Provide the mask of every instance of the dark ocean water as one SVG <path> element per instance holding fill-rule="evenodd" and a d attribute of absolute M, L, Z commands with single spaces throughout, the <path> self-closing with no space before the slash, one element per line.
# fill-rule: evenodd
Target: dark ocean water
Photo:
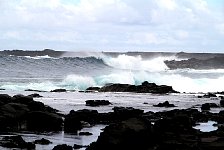
<path fill-rule="evenodd" d="M 90 86 L 102 86 L 108 83 L 123 83 L 139 85 L 144 81 L 153 82 L 157 84 L 164 84 L 173 86 L 174 89 L 183 92 L 203 92 L 222 91 L 223 89 L 221 83 L 224 83 L 224 69 L 195 70 L 193 69 L 182 69 L 170 70 L 164 63 L 165 60 L 180 60 L 173 55 L 165 56 L 155 56 L 133 55 L 114 53 L 114 55 L 108 55 L 100 53 L 79 54 L 76 55 L 73 55 L 68 54 L 60 57 L 38 56 L 34 57 L 26 56 L 15 56 L 11 55 L 7 56 L 0 56 L 0 88 L 8 90 L 15 90 L 22 91 L 28 89 L 49 91 L 58 88 L 64 88 L 68 90 L 84 90 Z"/>
<path fill-rule="evenodd" d="M 175 90 L 183 92 L 193 92 L 224 91 L 223 85 L 224 81 L 224 69 L 194 70 L 196 69 L 182 69 L 170 70 L 164 63 L 165 60 L 178 60 L 187 59 L 184 57 L 177 57 L 174 55 L 151 55 L 147 53 L 126 54 L 114 53 L 107 54 L 103 53 L 66 53 L 63 55 L 50 57 L 50 55 L 32 56 L 22 56 L 8 55 L 0 56 L 0 88 L 6 90 L 0 90 L 0 94 L 8 94 L 12 96 L 19 93 L 20 94 L 28 95 L 33 93 L 33 91 L 23 91 L 28 89 L 48 91 L 59 88 L 64 88 L 68 90 L 84 90 L 90 86 L 102 86 L 108 83 L 123 83 L 139 85 L 144 81 L 152 82 L 159 84 L 171 85 Z M 172 109 L 199 108 L 200 105 L 206 102 L 219 104 L 219 98 L 198 98 L 199 93 L 195 94 L 186 93 L 163 95 L 156 95 L 148 93 L 111 93 L 109 92 L 89 93 L 73 91 L 71 92 L 56 93 L 52 92 L 39 92 L 43 97 L 33 99 L 39 101 L 58 110 L 64 114 L 68 114 L 70 110 L 93 109 L 85 105 L 85 101 L 90 99 L 95 100 L 109 100 L 113 105 L 99 107 L 93 108 L 100 112 L 110 112 L 114 106 L 132 107 L 148 111 L 158 112 Z M 17 134 L 22 136 L 26 141 L 33 141 L 37 139 L 46 138 L 53 142 L 51 145 L 36 145 L 36 150 L 49 150 L 58 144 L 67 144 L 73 146 L 74 144 L 87 145 L 96 140 L 105 125 L 99 125 L 88 128 L 84 128 L 83 131 L 93 132 L 93 136 L 82 136 L 67 134 L 62 131 L 57 133 L 45 133 L 41 134 L 29 133 L 7 133 L 7 135 Z M 157 104 L 166 100 L 177 106 L 173 108 L 164 108 L 152 107 Z M 212 108 L 212 112 L 219 112 L 221 108 Z M 204 125 L 206 130 L 212 128 L 211 122 L 210 125 Z M 10 150 L 6 148 L 0 147 L 1 150 Z M 0 138 L 6 136 L 1 134 Z"/>

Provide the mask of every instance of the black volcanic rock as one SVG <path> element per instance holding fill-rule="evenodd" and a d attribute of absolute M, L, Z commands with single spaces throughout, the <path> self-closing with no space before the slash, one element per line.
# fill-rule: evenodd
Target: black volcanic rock
<path fill-rule="evenodd" d="M 44 97 L 37 93 L 33 93 L 35 94 L 31 94 L 27 96 L 34 98 L 37 98 Z"/>
<path fill-rule="evenodd" d="M 2 137 L 4 138 L 0 141 L 0 145 L 3 147 L 10 148 L 17 148 L 21 149 L 34 150 L 35 148 L 35 144 L 34 144 L 30 142 L 25 142 L 23 138 L 19 135 L 15 136 L 8 136 Z"/>
<path fill-rule="evenodd" d="M 112 85 L 107 85 L 99 89 L 101 90 L 98 91 L 103 92 L 127 92 L 126 89 L 127 91 L 128 87 L 132 86 L 128 84 L 110 84 Z"/>
<path fill-rule="evenodd" d="M 94 135 L 92 133 L 88 132 L 79 132 L 79 135 L 82 136 L 82 135 L 87 136 Z"/>
<path fill-rule="evenodd" d="M 52 143 L 52 142 L 46 139 L 43 138 L 39 140 L 35 140 L 34 143 L 37 144 L 44 145 L 48 145 Z"/>
<path fill-rule="evenodd" d="M 220 102 L 220 106 L 223 107 L 224 107 L 224 99 L 221 99 Z"/>
<path fill-rule="evenodd" d="M 55 90 L 51 90 L 51 92 L 66 92 L 68 90 L 64 89 L 53 89 Z"/>
<path fill-rule="evenodd" d="M 86 101 L 86 106 L 93 106 L 91 107 L 99 106 L 110 105 L 111 103 L 107 100 L 86 100 L 85 103 Z"/>
<path fill-rule="evenodd" d="M 117 106 L 113 108 L 115 114 L 118 114 L 118 116 L 127 116 L 128 118 L 128 116 L 132 117 L 140 115 L 142 115 L 144 111 L 140 109 L 136 109 L 132 107 L 117 107 Z"/>
<path fill-rule="evenodd" d="M 14 95 L 13 98 L 13 102 L 17 103 L 26 104 L 27 104 L 33 101 L 33 97 L 21 95 L 22 94 L 17 94 L 19 95 Z"/>
<path fill-rule="evenodd" d="M 98 113 L 98 111 L 96 110 L 91 110 L 85 109 L 76 111 L 72 110 L 71 110 L 69 114 L 65 116 L 64 125 L 64 131 L 67 132 L 77 133 L 78 130 L 82 129 L 84 125 L 83 123 L 87 123 L 91 125 L 100 124 L 108 124 L 125 120 L 129 118 L 136 117 L 143 115 L 144 110 L 137 109 L 130 107 L 114 107 L 113 110 L 115 112 L 103 113 Z"/>
<path fill-rule="evenodd" d="M 201 109 L 202 110 L 206 110 L 204 111 L 209 110 L 211 109 L 209 108 L 218 108 L 219 106 L 217 104 L 213 103 L 204 103 L 206 104 L 202 104 Z"/>
<path fill-rule="evenodd" d="M 53 131 L 59 131 L 61 130 L 62 122 L 62 118 L 58 113 L 57 115 L 57 110 L 54 109 L 48 106 L 45 106 L 42 102 L 34 101 L 32 97 L 28 96 L 20 95 L 15 95 L 11 97 L 7 95 L 0 95 L 0 97 L 2 97 L 0 101 L 2 102 L 0 106 L 0 131 L 5 131 L 3 132 L 12 131 L 17 131 L 24 130 L 37 131 L 35 130 L 42 131 L 46 131 L 44 130 Z"/>
<path fill-rule="evenodd" d="M 12 97 L 7 94 L 0 94 L 0 105 L 3 104 L 9 103 L 12 99 Z"/>
<path fill-rule="evenodd" d="M 177 107 L 173 104 L 171 104 L 167 101 L 165 101 L 165 102 L 157 104 L 158 105 L 152 105 L 155 107 Z"/>
<path fill-rule="evenodd" d="M 83 109 L 84 110 L 79 110 L 77 111 L 71 110 L 70 113 L 65 116 L 64 123 L 64 131 L 67 132 L 73 133 L 77 133 L 78 130 L 82 129 L 83 125 L 82 127 L 82 122 L 80 121 L 90 122 L 94 122 L 94 118 L 96 118 L 95 116 L 99 113 L 95 110 L 91 110 Z"/>
<path fill-rule="evenodd" d="M 177 91 L 173 90 L 174 89 L 170 86 L 162 85 L 157 85 L 154 83 L 150 83 L 146 81 L 141 84 L 143 85 L 136 85 L 138 86 L 127 84 L 112 84 L 103 86 L 99 91 L 102 92 L 128 92 L 145 93 L 151 93 L 158 94 L 173 93 L 177 93 Z"/>
<path fill-rule="evenodd" d="M 53 148 L 52 150 L 73 150 L 73 147 L 65 144 L 61 144 L 63 145 L 58 145 Z"/>
<path fill-rule="evenodd" d="M 202 111 L 206 111 L 210 110 L 210 105 L 207 103 L 203 104 L 202 103 L 201 109 Z"/>
<path fill-rule="evenodd" d="M 167 118 L 157 120 L 154 125 L 150 123 L 150 119 L 146 117 L 142 117 L 130 118 L 124 121 L 109 125 L 104 130 L 100 135 L 97 140 L 97 141 L 92 143 L 86 150 L 105 150 L 103 149 L 112 150 L 124 150 L 122 149 L 134 150 L 138 149 L 145 150 L 162 150 L 167 148 L 179 150 L 189 150 L 194 149 L 194 145 L 196 148 L 201 141 L 196 138 L 198 138 L 197 131 L 192 128 L 192 123 L 191 118 L 186 115 L 181 115 L 175 116 Z"/>
<path fill-rule="evenodd" d="M 178 54 L 177 52 L 175 56 L 178 58 L 183 59 L 196 58 L 194 59 L 205 60 L 210 59 L 216 57 L 224 57 L 224 54 L 222 53 L 193 53 L 179 52 Z"/>
<path fill-rule="evenodd" d="M 224 56 L 219 56 L 221 57 L 216 57 L 204 59 L 191 58 L 187 60 L 175 61 L 177 60 L 165 61 L 163 62 L 171 69 L 181 69 L 185 68 L 198 69 L 223 69 L 224 67 Z"/>
<path fill-rule="evenodd" d="M 37 90 L 31 89 L 27 89 L 24 91 L 26 91 L 39 92 L 48 92 L 46 91 Z"/>
<path fill-rule="evenodd" d="M 61 131 L 62 129 L 62 124 L 63 120 L 62 120 L 61 116 L 58 115 L 54 113 L 39 111 L 31 111 L 33 112 L 29 112 L 26 116 L 27 126 L 27 130 L 34 131 Z"/>
<path fill-rule="evenodd" d="M 86 89 L 85 92 L 98 91 L 100 90 L 100 87 L 90 87 Z"/>
<path fill-rule="evenodd" d="M 151 145 L 152 145 L 153 141 L 153 137 L 151 135 L 151 123 L 141 119 L 137 118 L 131 118 L 127 120 L 116 124 L 112 124 L 108 126 L 103 130 L 105 131 L 99 135 L 97 142 L 91 144 L 90 147 L 87 147 L 87 150 L 123 150 L 121 149 L 135 150 L 139 149 L 144 150 Z M 152 142 L 147 142 L 147 141 L 151 141 Z"/>
<path fill-rule="evenodd" d="M 80 149 L 85 147 L 89 147 L 85 145 L 82 145 L 74 144 L 73 148 L 76 149 Z"/>
<path fill-rule="evenodd" d="M 119 122 L 119 121 L 111 124 L 105 128 L 98 138 L 97 141 L 92 143 L 86 150 L 115 150 L 124 150 L 122 149 L 134 150 L 138 149 L 145 150 L 164 150 L 168 149 L 177 150 L 217 150 L 224 149 L 224 142 L 223 137 L 224 133 L 223 126 L 224 114 L 222 110 L 220 113 L 211 113 L 207 111 L 203 112 L 200 112 L 196 109 L 185 109 L 181 110 L 175 109 L 175 110 L 160 112 L 152 113 L 154 112 L 149 112 L 137 117 L 127 119 Z M 210 132 L 201 132 L 200 130 L 193 128 L 196 126 L 196 122 L 204 122 L 210 120 L 217 121 L 219 125 L 218 129 Z"/>
<path fill-rule="evenodd" d="M 58 57 L 62 56 L 65 52 L 61 51 L 56 51 L 49 49 L 43 49 L 45 50 L 40 51 L 42 50 L 38 51 L 20 50 L 8 50 L 0 51 L 0 55 L 9 56 L 9 55 L 20 56 L 29 56 L 33 57 L 40 56 L 45 56 L 47 55 L 51 57 Z"/>
<path fill-rule="evenodd" d="M 201 97 L 208 98 L 217 97 L 216 94 L 210 93 L 208 93 L 204 95 Z"/>

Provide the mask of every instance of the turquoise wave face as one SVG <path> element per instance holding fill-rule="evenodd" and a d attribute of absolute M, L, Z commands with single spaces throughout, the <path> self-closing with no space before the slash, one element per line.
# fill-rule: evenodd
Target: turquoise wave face
<path fill-rule="evenodd" d="M 1 65 L 0 70 L 1 71 L 0 78 L 0 88 L 11 90 L 18 90 L 20 91 L 29 89 L 49 91 L 58 88 L 64 88 L 68 90 L 84 90 L 91 86 L 103 86 L 109 83 L 118 83 L 139 85 L 144 81 L 153 82 L 160 85 L 171 85 L 176 91 L 185 92 L 202 92 L 223 91 L 223 86 L 219 83 L 224 83 L 224 69 L 201 70 L 187 69 L 169 70 L 164 63 L 164 60 L 176 59 L 172 56 L 166 57 L 142 58 L 139 55 L 135 56 L 130 56 L 123 54 L 119 55 L 115 56 L 100 55 L 100 57 L 75 57 L 53 58 L 45 56 L 32 58 L 30 57 L 24 57 L 8 56 L 6 57 L 0 56 L 0 61 Z"/>

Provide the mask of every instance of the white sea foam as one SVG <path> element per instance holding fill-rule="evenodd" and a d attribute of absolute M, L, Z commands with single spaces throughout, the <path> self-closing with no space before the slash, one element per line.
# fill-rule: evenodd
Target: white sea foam
<path fill-rule="evenodd" d="M 35 57 L 29 56 L 20 56 L 18 57 L 23 57 L 33 59 L 47 59 L 45 58 L 50 59 L 58 59 L 56 58 L 48 56 L 50 55 L 45 55 L 43 56 L 33 56 Z"/>
<path fill-rule="evenodd" d="M 96 84 L 94 79 L 93 78 L 88 76 L 84 76 L 73 74 L 74 75 L 69 75 L 64 79 L 60 85 L 61 86 L 67 88 L 65 89 L 76 90 L 84 90 L 89 87 L 93 86 L 97 86 L 97 84 Z"/>
<path fill-rule="evenodd" d="M 95 77 L 91 76 L 84 76 L 73 74 L 75 75 L 69 75 L 64 79 L 59 82 L 53 82 L 47 81 L 49 82 L 27 83 L 4 83 L 0 88 L 12 90 L 20 90 L 30 89 L 48 91 L 59 88 L 64 88 L 70 90 L 84 90 L 89 87 L 93 86 L 97 86 L 101 87 L 108 83 L 112 83 L 133 84 L 138 85 L 145 81 L 153 82 L 159 85 L 169 85 L 173 87 L 173 89 L 182 92 L 212 92 L 223 91 L 224 76 L 217 78 L 195 78 L 185 77 L 178 74 L 162 74 L 157 72 L 151 73 L 153 72 L 138 71 L 140 72 L 132 72 L 124 71 L 122 72 L 114 73 Z"/>
<path fill-rule="evenodd" d="M 97 86 L 101 87 L 108 83 L 112 83 L 133 84 L 138 85 L 145 81 L 153 82 L 159 85 L 168 85 L 173 86 L 173 89 L 182 92 L 211 92 L 224 91 L 223 85 L 224 81 L 224 69 L 200 70 L 189 69 L 185 69 L 169 70 L 165 64 L 163 60 L 170 60 L 177 59 L 174 57 L 157 57 L 149 59 L 144 58 L 144 59 L 140 56 L 130 56 L 123 54 L 121 54 L 115 57 L 107 56 L 100 53 L 94 53 L 99 57 L 110 67 L 104 69 L 110 69 L 110 71 L 103 72 L 96 75 L 88 73 L 92 71 L 86 72 L 73 73 L 65 74 L 64 79 L 62 76 L 60 80 L 54 81 L 50 78 L 46 83 L 46 79 L 36 82 L 36 81 L 25 83 L 18 83 L 2 82 L 0 88 L 8 89 L 13 90 L 23 90 L 27 89 L 44 90 L 49 91 L 58 88 L 64 88 L 70 90 L 84 90 L 91 86 Z M 93 53 L 87 53 L 86 56 L 93 56 Z M 84 68 L 89 66 L 82 66 L 80 66 Z M 90 65 L 94 66 L 94 63 Z M 80 63 L 79 65 L 84 65 Z M 89 64 L 83 63 L 87 65 Z"/>
<path fill-rule="evenodd" d="M 80 52 L 66 52 L 60 57 L 75 57 L 84 58 L 89 57 L 102 58 L 106 56 L 101 52 L 95 52 L 87 51 L 84 51 Z"/>
<path fill-rule="evenodd" d="M 45 91 L 49 91 L 60 88 L 60 87 L 55 84 L 55 83 L 49 81 L 45 82 L 47 81 L 43 82 L 33 83 L 6 83 L 0 87 L 3 89 L 10 90 L 19 91 L 23 91 L 28 89 L 37 90 Z"/>
<path fill-rule="evenodd" d="M 165 65 L 164 60 L 172 59 L 173 58 L 163 57 L 158 57 L 151 59 L 142 59 L 142 57 L 140 55 L 136 56 L 130 56 L 123 54 L 122 54 L 115 57 L 104 57 L 103 59 L 106 64 L 114 68 L 120 69 L 131 70 L 135 70 L 152 71 L 163 71 L 167 69 L 169 68 Z"/>

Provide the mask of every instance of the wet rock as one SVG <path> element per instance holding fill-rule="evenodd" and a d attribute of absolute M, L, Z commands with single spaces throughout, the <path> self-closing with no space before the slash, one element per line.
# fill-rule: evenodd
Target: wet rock
<path fill-rule="evenodd" d="M 202 104 L 201 109 L 201 110 L 206 111 L 210 110 L 212 108 L 218 108 L 219 106 L 217 104 L 213 103 L 204 103 L 206 104 Z"/>
<path fill-rule="evenodd" d="M 98 91 L 103 92 L 128 92 L 126 91 L 129 86 L 132 86 L 128 84 L 113 84 L 111 85 L 107 85 L 99 89 L 101 90 Z"/>
<path fill-rule="evenodd" d="M 210 93 L 208 93 L 202 96 L 204 98 L 210 98 L 217 97 L 216 94 Z"/>
<path fill-rule="evenodd" d="M 62 117 L 54 113 L 38 111 L 32 111 L 34 112 L 29 112 L 26 116 L 27 126 L 27 130 L 34 131 L 61 131 L 62 127 L 62 121 L 63 123 Z"/>
<path fill-rule="evenodd" d="M 0 105 L 2 105 L 8 103 L 12 101 L 12 97 L 7 94 L 0 94 Z"/>
<path fill-rule="evenodd" d="M 88 146 L 83 145 L 85 146 L 82 145 L 74 144 L 73 148 L 75 149 L 79 149 L 83 148 L 88 147 Z"/>
<path fill-rule="evenodd" d="M 6 56 L 12 55 L 15 56 L 29 56 L 33 57 L 40 56 L 45 56 L 47 55 L 51 57 L 56 57 L 58 58 L 67 52 L 63 51 L 57 51 L 49 49 L 45 49 L 43 50 L 39 50 L 35 51 L 31 50 L 8 50 L 0 51 L 0 54 Z"/>
<path fill-rule="evenodd" d="M 210 110 L 210 105 L 207 103 L 203 104 L 202 103 L 201 109 L 202 111 L 206 111 Z"/>
<path fill-rule="evenodd" d="M 158 94 L 173 93 L 177 93 L 177 91 L 173 90 L 172 86 L 162 85 L 157 85 L 154 83 L 150 83 L 146 81 L 145 81 L 142 83 L 143 84 L 137 87 L 137 92 L 140 93 L 153 93 Z"/>
<path fill-rule="evenodd" d="M 98 141 L 89 145 L 91 146 L 87 147 L 87 150 L 115 150 L 129 149 L 127 150 L 130 150 L 139 149 L 144 150 L 151 145 L 152 145 L 153 141 L 154 141 L 152 136 L 151 135 L 151 124 L 146 120 L 138 118 L 131 118 L 129 119 L 116 124 L 112 124 L 108 126 L 103 130 L 105 131 L 101 133 L 97 140 Z"/>
<path fill-rule="evenodd" d="M 64 131 L 70 133 L 77 133 L 78 130 L 82 129 L 82 125 L 81 121 L 82 119 L 83 121 L 82 116 L 86 117 L 89 115 L 86 116 L 86 114 L 91 114 L 91 112 L 86 110 L 86 112 L 82 114 L 82 113 L 77 112 L 73 110 L 69 112 L 69 114 L 65 116 L 64 123 Z"/>
<path fill-rule="evenodd" d="M 139 116 L 143 114 L 144 110 L 132 108 L 133 107 L 114 107 L 113 110 L 115 115 L 118 120 L 122 120 L 127 119 L 131 117 L 134 117 Z"/>
<path fill-rule="evenodd" d="M 220 102 L 220 106 L 223 107 L 224 107 L 224 99 L 221 99 Z"/>
<path fill-rule="evenodd" d="M 108 124 L 121 121 L 133 117 L 139 116 L 143 114 L 144 110 L 137 109 L 130 107 L 114 107 L 113 110 L 113 112 L 103 113 L 98 113 L 98 111 L 96 110 L 91 110 L 85 109 L 76 111 L 72 110 L 69 114 L 65 116 L 64 124 L 64 128 L 65 132 L 70 132 L 77 133 L 78 130 L 82 129 L 83 126 L 82 122 L 85 122 L 91 125 L 98 124 Z"/>
<path fill-rule="evenodd" d="M 99 106 L 110 105 L 111 103 L 107 100 L 86 100 L 88 101 L 84 101 L 86 102 L 86 106 L 93 106 L 91 107 Z"/>
<path fill-rule="evenodd" d="M 13 98 L 13 102 L 17 103 L 26 104 L 27 104 L 33 101 L 33 98 L 29 96 L 25 96 L 21 94 L 17 94 L 19 95 L 14 95 Z"/>
<path fill-rule="evenodd" d="M 224 57 L 222 56 L 217 56 L 219 57 L 215 57 L 204 59 L 191 58 L 187 60 L 180 60 L 182 61 L 173 60 L 169 61 L 169 60 L 164 61 L 165 64 L 171 69 L 179 69 L 177 68 L 181 69 L 185 68 L 198 69 L 212 69 L 217 68 L 215 69 L 220 69 L 224 68 Z"/>
<path fill-rule="evenodd" d="M 224 91 L 220 91 L 222 92 L 216 92 L 216 94 L 219 94 L 224 95 Z"/>
<path fill-rule="evenodd" d="M 177 107 L 173 104 L 171 104 L 167 101 L 165 101 L 165 102 L 157 104 L 158 105 L 152 105 L 155 107 Z"/>
<path fill-rule="evenodd" d="M 82 122 L 88 122 L 90 124 L 94 124 L 98 123 L 98 114 L 99 114 L 97 110 L 93 110 L 83 109 L 82 110 L 78 110 L 78 111 L 71 110 L 69 114 L 65 116 L 65 120 L 63 121 L 65 121 L 64 125 L 66 133 L 67 132 L 76 131 L 82 128 Z"/>
<path fill-rule="evenodd" d="M 44 96 L 42 96 L 37 93 L 33 93 L 35 94 L 31 94 L 27 96 L 34 98 L 39 98 Z"/>
<path fill-rule="evenodd" d="M 224 113 L 221 111 L 219 114 L 207 112 L 201 112 L 196 109 L 186 109 L 180 110 L 176 109 L 171 111 L 157 112 L 156 113 L 150 112 L 140 116 L 122 121 L 113 123 L 106 127 L 99 137 L 97 141 L 91 144 L 86 150 L 103 150 L 105 149 L 110 150 L 114 149 L 121 150 L 125 149 L 134 150 L 138 149 L 145 150 L 163 150 L 167 149 L 180 150 L 200 150 L 223 149 L 224 147 L 223 141 L 224 130 L 221 128 L 215 131 L 209 132 L 202 132 L 191 127 L 195 126 L 195 122 L 200 122 L 204 120 L 215 120 L 223 124 Z"/>
<path fill-rule="evenodd" d="M 4 138 L 0 141 L 0 145 L 3 147 L 10 148 L 18 148 L 23 149 L 34 150 L 35 148 L 35 144 L 34 144 L 30 142 L 25 142 L 21 136 L 19 135 L 17 136 L 8 136 L 2 137 Z"/>
<path fill-rule="evenodd" d="M 23 104 L 15 103 L 9 103 L 0 107 L 0 131 L 14 131 L 18 130 L 22 128 L 21 126 L 23 121 L 23 117 L 29 110 L 27 106 Z"/>
<path fill-rule="evenodd" d="M 113 110 L 113 112 L 105 113 L 99 113 L 95 116 L 94 121 L 96 121 L 96 123 L 102 123 L 106 124 L 115 123 L 125 120 L 129 118 L 135 117 L 143 115 L 144 110 L 137 109 L 130 107 L 114 107 Z"/>
<path fill-rule="evenodd" d="M 87 136 L 94 135 L 92 133 L 88 132 L 79 132 L 79 135 L 82 136 L 82 135 Z"/>
<path fill-rule="evenodd" d="M 68 90 L 64 89 L 56 89 L 54 90 L 50 91 L 52 92 L 66 92 Z"/>
<path fill-rule="evenodd" d="M 48 92 L 46 91 L 37 90 L 31 89 L 27 89 L 24 91 L 26 91 L 39 92 Z"/>
<path fill-rule="evenodd" d="M 155 122 L 154 126 L 154 130 L 158 133 L 171 132 L 175 133 L 175 132 L 179 133 L 188 132 L 195 132 L 195 130 L 191 127 L 194 125 L 194 121 L 188 116 L 183 114 L 184 115 L 181 115 L 177 114 L 176 116 L 165 118 L 159 120 Z"/>
<path fill-rule="evenodd" d="M 47 128 L 48 131 L 55 131 L 57 127 L 57 131 L 59 130 L 59 126 L 63 125 L 62 124 L 62 119 L 56 112 L 56 110 L 48 106 L 46 106 L 41 102 L 34 101 L 32 97 L 28 96 L 20 95 L 15 95 L 11 97 L 7 95 L 2 95 L 0 97 L 2 96 L 2 101 L 4 101 L 4 104 L 0 105 L 0 131 L 5 131 L 5 132 L 9 131 L 30 130 L 35 129 L 33 130 L 37 130 L 32 127 L 42 124 L 46 124 L 45 125 L 41 125 L 40 128 Z"/>
<path fill-rule="evenodd" d="M 63 145 L 58 145 L 53 148 L 52 150 L 73 150 L 72 146 L 67 145 L 65 144 L 61 144 Z"/>
<path fill-rule="evenodd" d="M 0 108 L 2 113 L 6 116 L 10 117 L 19 118 L 25 115 L 29 110 L 27 106 L 28 105 L 17 103 L 10 103 L 6 104 Z"/>
<path fill-rule="evenodd" d="M 203 98 L 203 96 L 199 95 L 200 96 L 196 96 L 199 98 Z"/>
<path fill-rule="evenodd" d="M 139 86 L 127 84 L 111 84 L 103 86 L 99 91 L 102 92 L 128 92 L 145 93 L 153 93 L 158 94 L 173 93 L 177 93 L 177 91 L 173 90 L 174 89 L 170 86 L 162 85 L 157 85 L 154 83 L 149 83 L 146 81 L 141 84 L 143 85 L 137 85 Z"/>
<path fill-rule="evenodd" d="M 45 111 L 47 109 L 43 103 L 41 102 L 35 101 L 33 101 L 27 104 L 28 108 L 32 111 Z"/>
<path fill-rule="evenodd" d="M 85 92 L 89 92 L 93 91 L 94 92 L 95 91 L 99 91 L 100 89 L 100 87 L 90 87 L 86 89 Z"/>
<path fill-rule="evenodd" d="M 224 110 L 222 110 L 218 113 L 218 117 L 217 122 L 220 124 L 224 124 Z"/>
<path fill-rule="evenodd" d="M 43 138 L 39 140 L 35 140 L 34 143 L 37 144 L 44 145 L 48 145 L 52 143 L 52 142 L 46 139 Z"/>
<path fill-rule="evenodd" d="M 201 149 L 204 150 L 219 150 L 224 149 L 224 141 L 223 137 L 205 137 L 201 138 L 202 143 L 201 145 Z"/>
<path fill-rule="evenodd" d="M 200 142 L 197 135 L 197 130 L 193 129 L 192 126 L 194 123 L 191 118 L 187 114 L 191 111 L 185 113 L 186 115 L 178 115 L 182 112 L 173 111 L 169 114 L 165 114 L 163 111 L 164 117 L 162 120 L 161 118 L 155 121 L 154 125 L 150 123 L 150 117 L 143 117 L 131 118 L 127 120 L 109 125 L 104 130 L 100 135 L 97 141 L 89 146 L 86 150 L 100 150 L 107 149 L 109 150 L 116 149 L 120 150 L 125 149 L 134 150 L 138 149 L 145 150 L 162 150 L 167 148 L 180 150 L 184 149 L 185 150 L 190 150 L 196 148 Z M 149 116 L 154 116 L 154 113 L 150 113 Z M 164 116 L 170 116 L 172 113 L 172 117 L 167 118 Z M 181 114 L 185 114 L 184 110 Z M 175 112 L 179 113 L 177 116 Z"/>

